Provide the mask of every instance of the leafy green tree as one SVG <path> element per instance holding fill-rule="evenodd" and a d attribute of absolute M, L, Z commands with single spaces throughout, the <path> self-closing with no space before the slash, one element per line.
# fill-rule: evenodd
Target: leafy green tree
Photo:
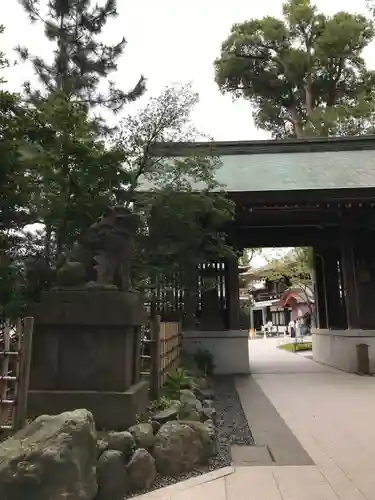
<path fill-rule="evenodd" d="M 314 303 L 314 265 L 312 248 L 301 248 L 294 249 L 281 258 L 271 260 L 261 274 L 264 279 L 275 281 L 283 280 L 302 297 L 309 308 L 311 316 L 315 318 Z"/>
<path fill-rule="evenodd" d="M 116 45 L 107 45 L 100 41 L 101 32 L 109 20 L 117 15 L 116 0 L 106 0 L 104 7 L 92 6 L 90 0 L 51 0 L 44 2 L 36 0 L 20 0 L 32 22 L 40 22 L 44 27 L 46 38 L 54 45 L 54 58 L 50 64 L 39 57 L 28 53 L 28 49 L 19 47 L 18 51 L 24 60 L 30 60 L 41 84 L 41 88 L 33 89 L 28 82 L 24 85 L 30 102 L 36 107 L 40 124 L 39 135 L 34 144 L 35 179 L 39 187 L 33 200 L 39 223 L 45 224 L 45 259 L 48 265 L 58 263 L 69 249 L 79 233 L 102 214 L 105 207 L 116 202 L 121 203 L 121 193 L 129 180 L 122 167 L 123 155 L 119 148 L 106 144 L 103 139 L 103 121 L 92 115 L 91 111 L 97 106 L 102 106 L 118 112 L 127 102 L 137 99 L 145 91 L 145 81 L 142 76 L 131 91 L 125 92 L 117 88 L 110 82 L 108 92 L 104 95 L 99 88 L 102 80 L 106 80 L 117 68 L 117 62 L 123 53 L 126 43 L 124 38 Z"/>
<path fill-rule="evenodd" d="M 2 160 L 0 171 L 0 182 L 2 189 L 0 195 L 0 231 L 3 238 L 3 285 L 7 281 L 7 286 L 2 286 L 3 299 L 1 303 L 15 303 L 15 296 L 23 300 L 35 300 L 41 290 L 49 287 L 53 280 L 52 268 L 57 267 L 80 233 L 101 216 L 106 207 L 123 202 L 126 195 L 125 185 L 129 183 L 129 176 L 123 168 L 124 152 L 114 146 L 109 147 L 93 133 L 91 124 L 87 117 L 86 107 L 80 103 L 67 101 L 55 93 L 36 107 L 21 104 L 18 97 L 2 93 L 2 112 L 0 116 L 0 153 Z M 24 232 L 25 224 L 40 223 L 43 230 L 29 234 Z M 62 147 L 67 161 L 63 169 L 60 161 Z M 5 109 L 6 97 L 8 98 L 8 110 Z M 5 300 L 5 294 L 10 298 Z"/>
<path fill-rule="evenodd" d="M 254 258 L 261 253 L 261 249 L 257 248 L 252 248 L 248 249 L 245 249 L 240 257 L 239 256 L 238 262 L 239 266 L 243 268 L 242 271 L 248 271 L 252 268 Z M 239 287 L 243 289 L 247 287 L 248 284 L 245 276 L 241 275 L 241 271 L 240 269 L 239 280 Z"/>
<path fill-rule="evenodd" d="M 0 71 L 5 68 L 9 67 L 9 61 L 6 57 L 5 53 L 4 53 L 0 51 Z M 5 28 L 4 26 L 0 24 L 0 35 L 4 33 Z M 0 76 L 0 84 L 3 83 L 4 83 L 4 78 Z"/>
<path fill-rule="evenodd" d="M 126 103 L 135 100 L 142 95 L 145 90 L 145 79 L 141 77 L 133 89 L 127 92 L 117 88 L 110 80 L 107 94 L 100 93 L 98 86 L 102 79 L 108 79 L 109 75 L 117 70 L 117 61 L 124 53 L 126 42 L 125 37 L 114 45 L 105 44 L 98 39 L 108 21 L 118 16 L 115 0 L 106 0 L 104 7 L 91 6 L 91 0 L 48 0 L 44 2 L 39 0 L 19 0 L 32 22 L 39 22 L 44 26 L 45 36 L 54 46 L 54 56 L 53 63 L 49 64 L 38 56 L 30 54 L 27 48 L 19 46 L 18 50 L 23 60 L 30 60 L 38 77 L 48 96 L 56 92 L 61 93 L 68 100 L 74 99 L 92 106 L 101 105 L 118 112 Z M 25 87 L 27 92 L 34 100 L 42 98 L 45 94 L 39 90 L 31 89 L 30 83 L 26 82 Z"/>
<path fill-rule="evenodd" d="M 47 262 L 52 265 L 59 261 L 77 238 L 81 231 L 97 219 L 109 205 L 122 202 L 123 187 L 128 181 L 128 176 L 122 167 L 123 157 L 122 151 L 114 147 L 109 147 L 93 133 L 91 123 L 88 119 L 85 106 L 75 102 L 68 102 L 59 94 L 53 94 L 50 98 L 38 107 L 38 118 L 41 124 L 39 137 L 33 153 L 35 182 L 38 188 L 33 200 L 38 217 L 36 221 L 45 225 L 46 233 L 45 256 Z M 64 162 L 61 161 L 62 151 Z"/>
<path fill-rule="evenodd" d="M 14 317 L 22 304 L 22 294 L 19 286 L 22 279 L 23 268 L 20 257 L 23 250 L 23 239 L 20 232 L 24 226 L 33 220 L 34 215 L 30 206 L 31 201 L 35 187 L 32 174 L 33 164 L 28 161 L 28 142 L 36 136 L 35 113 L 21 102 L 19 96 L 0 90 L 0 196 L 0 320 L 5 317 Z"/>
<path fill-rule="evenodd" d="M 19 254 L 21 243 L 18 231 L 32 219 L 28 207 L 32 190 L 30 179 L 25 173 L 31 170 L 23 154 L 27 147 L 27 141 L 29 137 L 33 137 L 35 132 L 35 125 L 33 113 L 21 103 L 19 96 L 5 91 L 1 85 L 0 90 L 0 229 L 0 323 L 6 318 L 16 317 L 22 305 L 22 296 L 19 285 L 22 277 L 22 269 L 20 265 Z M 0 52 L 0 71 L 9 67 L 10 64 L 4 53 Z M 6 83 L 0 72 L 0 85 Z M 0 24 L 0 36 L 4 31 L 4 27 Z"/>
<path fill-rule="evenodd" d="M 339 12 L 330 17 L 320 13 L 310 0 L 288 0 L 283 6 L 284 20 L 268 16 L 233 25 L 230 36 L 222 44 L 220 57 L 215 61 L 216 81 L 222 92 L 232 94 L 234 98 L 248 99 L 254 109 L 254 119 L 257 126 L 271 133 L 274 138 L 293 137 L 355 135 L 374 132 L 375 128 L 374 87 L 375 73 L 367 69 L 362 53 L 374 38 L 374 27 L 372 21 L 361 15 Z"/>
<path fill-rule="evenodd" d="M 188 280 L 190 271 L 204 260 L 214 259 L 232 252 L 226 242 L 224 226 L 233 216 L 233 205 L 224 194 L 215 180 L 215 173 L 220 164 L 219 159 L 210 155 L 209 151 L 205 154 L 185 154 L 176 158 L 168 148 L 170 142 L 179 142 L 182 150 L 184 142 L 192 141 L 198 133 L 190 123 L 191 112 L 198 101 L 198 96 L 192 91 L 190 86 L 168 88 L 157 97 L 150 100 L 148 104 L 134 116 L 129 116 L 123 120 L 116 135 L 115 140 L 118 145 L 123 147 L 126 158 L 125 168 L 131 178 L 129 193 L 129 202 L 135 202 L 135 209 L 142 215 L 142 223 L 137 242 L 137 267 L 138 279 L 155 282 L 155 277 L 165 276 L 179 273 L 181 281 Z M 187 272 L 182 277 L 181 268 Z"/>

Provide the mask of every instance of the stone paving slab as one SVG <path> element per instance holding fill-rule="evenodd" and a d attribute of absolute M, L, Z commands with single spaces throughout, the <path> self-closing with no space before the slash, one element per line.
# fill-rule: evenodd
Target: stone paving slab
<path fill-rule="evenodd" d="M 258 445 L 247 446 L 235 445 L 231 447 L 231 453 L 234 466 L 271 466 L 275 465 L 275 463 L 268 447 L 266 446 L 256 446 Z"/>

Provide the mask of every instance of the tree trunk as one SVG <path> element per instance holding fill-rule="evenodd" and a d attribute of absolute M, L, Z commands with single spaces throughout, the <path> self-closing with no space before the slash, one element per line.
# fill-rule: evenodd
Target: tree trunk
<path fill-rule="evenodd" d="M 305 87 L 305 99 L 306 111 L 308 116 L 312 114 L 313 110 L 313 98 L 312 93 L 311 84 L 306 84 Z"/>
<path fill-rule="evenodd" d="M 296 108 L 294 105 L 293 105 L 288 108 L 288 110 L 290 114 L 291 120 L 293 124 L 294 130 L 295 133 L 297 138 L 303 138 L 305 134 L 301 125 L 301 122 L 300 117 Z"/>

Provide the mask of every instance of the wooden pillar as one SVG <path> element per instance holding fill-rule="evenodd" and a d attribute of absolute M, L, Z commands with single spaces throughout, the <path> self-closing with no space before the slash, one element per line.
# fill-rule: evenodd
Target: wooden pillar
<path fill-rule="evenodd" d="M 228 329 L 236 330 L 240 329 L 240 311 L 239 288 L 239 278 L 238 263 L 237 258 L 233 257 L 227 259 L 227 271 L 226 275 L 228 299 Z"/>
<path fill-rule="evenodd" d="M 368 244 L 372 235 L 367 233 L 367 235 L 361 235 L 362 241 L 356 242 L 356 249 L 355 253 L 356 261 L 357 290 L 360 315 L 360 323 L 361 329 L 368 329 L 373 330 L 375 326 L 375 256 L 371 245 Z"/>
<path fill-rule="evenodd" d="M 345 302 L 346 307 L 347 325 L 348 329 L 356 329 L 360 328 L 360 315 L 359 306 L 358 287 L 355 257 L 355 251 L 353 239 L 348 237 L 343 240 L 341 247 L 341 264 L 342 268 Z"/>
<path fill-rule="evenodd" d="M 327 309 L 327 318 L 328 328 L 333 329 L 343 329 L 347 328 L 344 303 L 341 291 L 340 290 L 340 283 L 341 283 L 339 266 L 340 256 L 340 251 L 336 248 L 326 248 L 323 254 L 324 258 L 324 272 L 325 290 Z"/>
<path fill-rule="evenodd" d="M 201 272 L 201 309 L 199 317 L 199 329 L 209 331 L 221 331 L 226 329 L 224 318 L 224 305 L 224 301 L 227 296 L 224 292 L 224 286 L 226 286 L 226 266 L 221 262 L 207 262 L 202 265 L 200 272 Z M 204 286 L 207 278 L 210 286 L 208 289 Z"/>
<path fill-rule="evenodd" d="M 189 269 L 186 278 L 186 282 L 184 302 L 184 320 L 183 325 L 186 330 L 195 330 L 197 327 L 197 316 L 196 318 L 198 303 L 198 272 L 197 268 Z"/>
<path fill-rule="evenodd" d="M 320 329 L 327 329 L 327 306 L 325 286 L 324 271 L 324 257 L 323 252 L 318 250 L 314 249 L 315 276 L 315 285 L 316 315 L 317 327 Z"/>

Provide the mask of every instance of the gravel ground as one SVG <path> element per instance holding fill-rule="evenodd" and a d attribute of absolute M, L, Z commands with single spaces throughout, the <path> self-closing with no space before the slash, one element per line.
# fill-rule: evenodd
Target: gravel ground
<path fill-rule="evenodd" d="M 232 376 L 217 376 L 213 381 L 213 387 L 216 397 L 215 406 L 217 414 L 218 438 L 218 444 L 219 452 L 209 465 L 181 475 L 177 477 L 162 477 L 158 475 L 155 481 L 149 491 L 151 491 L 183 481 L 217 469 L 231 465 L 231 459 L 230 446 L 234 444 L 241 445 L 253 445 L 254 441 L 239 399 Z M 146 492 L 142 491 L 125 498 L 129 498 Z"/>

